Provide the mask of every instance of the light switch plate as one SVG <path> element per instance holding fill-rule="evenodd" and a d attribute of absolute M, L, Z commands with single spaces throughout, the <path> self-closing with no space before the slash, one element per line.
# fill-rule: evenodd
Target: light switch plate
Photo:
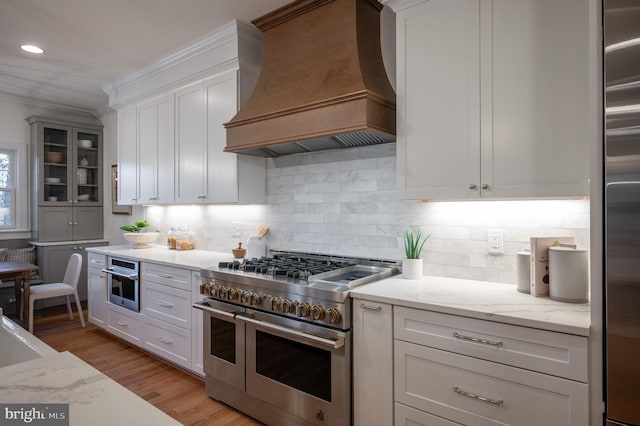
<path fill-rule="evenodd" d="M 504 253 L 504 249 L 503 232 L 502 230 L 488 230 L 488 236 L 487 249 L 489 254 L 495 255 Z"/>

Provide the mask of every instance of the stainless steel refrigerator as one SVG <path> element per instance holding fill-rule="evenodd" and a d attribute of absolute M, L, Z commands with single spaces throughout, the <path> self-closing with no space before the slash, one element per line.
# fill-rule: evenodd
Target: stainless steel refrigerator
<path fill-rule="evenodd" d="M 604 37 L 604 92 L 605 114 L 605 202 L 606 206 L 605 215 L 605 330 L 605 392 L 607 424 L 640 425 L 640 0 L 603 0 Z"/>

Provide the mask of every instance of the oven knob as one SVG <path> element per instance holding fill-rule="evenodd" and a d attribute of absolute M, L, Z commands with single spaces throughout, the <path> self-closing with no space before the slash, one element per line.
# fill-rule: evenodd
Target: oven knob
<path fill-rule="evenodd" d="M 325 310 L 324 306 L 320 305 L 314 305 L 311 309 L 311 316 L 313 320 L 320 320 L 324 319 L 325 315 Z"/>
<path fill-rule="evenodd" d="M 230 288 L 228 292 L 227 299 L 231 301 L 234 300 L 238 300 L 239 293 L 237 289 L 233 288 Z"/>
<path fill-rule="evenodd" d="M 308 317 L 310 314 L 311 309 L 311 305 L 307 302 L 303 302 L 298 304 L 298 316 L 301 317 Z"/>
<path fill-rule="evenodd" d="M 212 295 L 216 297 L 220 297 L 221 286 L 219 284 L 215 283 L 213 286 Z"/>
<path fill-rule="evenodd" d="M 251 293 L 247 291 L 242 291 L 241 289 L 240 294 L 240 301 L 241 303 L 246 304 L 250 303 L 250 295 Z"/>
<path fill-rule="evenodd" d="M 221 286 L 218 291 L 218 296 L 223 299 L 227 299 L 229 290 L 230 289 L 224 286 Z"/>
<path fill-rule="evenodd" d="M 207 295 L 211 296 L 212 294 L 212 285 L 209 281 L 205 282 L 200 286 L 200 293 L 203 295 Z"/>
<path fill-rule="evenodd" d="M 336 324 L 341 322 L 342 318 L 342 316 L 338 308 L 333 307 L 335 308 L 331 308 L 327 311 L 329 318 L 329 323 L 332 324 Z"/>
<path fill-rule="evenodd" d="M 291 300 L 287 299 L 283 299 L 281 302 L 280 307 L 280 312 L 283 313 L 291 313 L 295 311 L 295 306 L 293 302 Z"/>
<path fill-rule="evenodd" d="M 250 299 L 249 304 L 252 305 L 261 305 L 262 303 L 262 298 L 260 294 L 251 292 L 253 293 L 250 293 Z"/>
<path fill-rule="evenodd" d="M 278 297 L 273 297 L 273 295 L 270 299 L 271 306 L 271 310 L 273 311 L 277 311 L 280 309 L 281 299 Z"/>

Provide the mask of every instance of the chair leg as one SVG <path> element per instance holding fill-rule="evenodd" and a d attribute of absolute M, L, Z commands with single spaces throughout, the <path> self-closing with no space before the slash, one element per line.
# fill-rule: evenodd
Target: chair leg
<path fill-rule="evenodd" d="M 79 316 L 80 316 L 81 325 L 84 329 L 85 327 L 85 323 L 81 306 L 78 293 L 77 294 L 77 289 L 75 293 L 74 292 L 75 301 L 78 311 Z"/>
<path fill-rule="evenodd" d="M 70 299 L 69 295 L 66 295 L 66 299 L 67 309 L 69 315 L 69 319 L 72 320 L 74 319 L 73 314 L 73 312 L 71 306 Z"/>
<path fill-rule="evenodd" d="M 29 332 L 33 334 L 33 320 L 34 304 L 34 300 L 33 296 L 29 296 L 29 310 L 28 315 L 29 319 L 28 320 L 29 328 Z"/>

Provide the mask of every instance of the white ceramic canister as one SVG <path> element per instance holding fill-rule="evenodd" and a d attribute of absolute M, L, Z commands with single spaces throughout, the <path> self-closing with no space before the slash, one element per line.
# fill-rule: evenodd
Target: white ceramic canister
<path fill-rule="evenodd" d="M 573 303 L 586 303 L 589 299 L 589 267 L 588 250 L 584 249 L 567 247 L 549 247 L 549 294 L 550 298 L 559 301 Z"/>
<path fill-rule="evenodd" d="M 251 259 L 255 258 L 259 259 L 262 257 L 266 256 L 266 243 L 265 238 L 256 236 L 250 236 L 248 240 L 246 248 L 247 248 L 246 258 Z"/>
<path fill-rule="evenodd" d="M 530 294 L 530 283 L 531 279 L 530 277 L 531 255 L 530 251 L 523 251 L 517 253 L 517 262 L 516 266 L 517 270 L 517 290 L 518 292 Z"/>

